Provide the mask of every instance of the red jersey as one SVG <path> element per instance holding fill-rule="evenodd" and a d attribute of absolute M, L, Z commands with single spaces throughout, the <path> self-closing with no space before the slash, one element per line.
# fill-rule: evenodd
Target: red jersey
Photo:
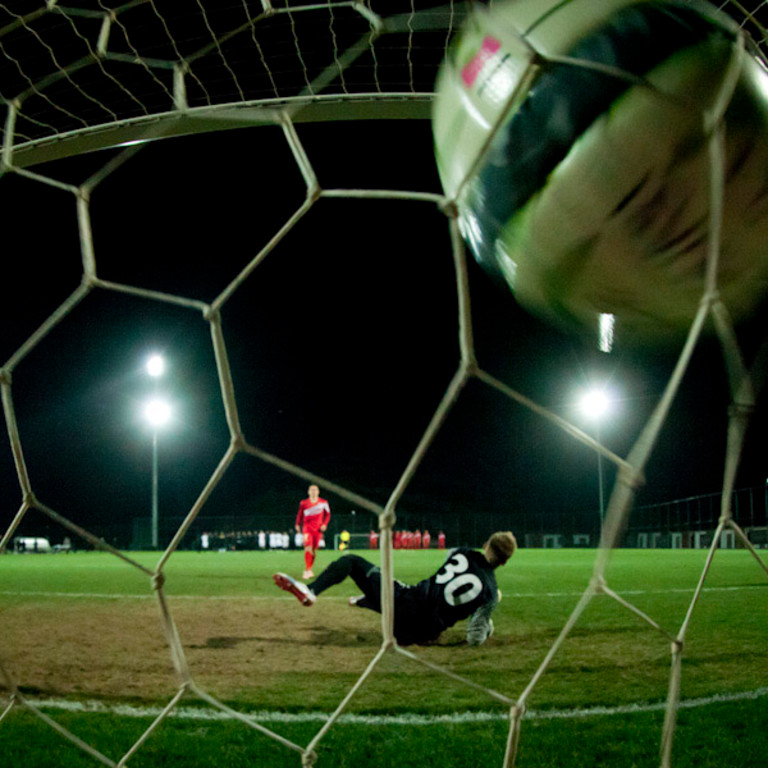
<path fill-rule="evenodd" d="M 330 508 L 329 503 L 324 499 L 319 497 L 314 503 L 308 498 L 303 499 L 299 505 L 296 521 L 296 525 L 303 531 L 319 532 L 322 526 L 327 526 L 330 519 Z"/>

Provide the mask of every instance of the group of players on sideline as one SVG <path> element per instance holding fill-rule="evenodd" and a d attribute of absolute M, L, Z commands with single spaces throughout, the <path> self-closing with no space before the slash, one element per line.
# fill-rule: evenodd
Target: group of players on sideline
<path fill-rule="evenodd" d="M 512 531 L 497 531 L 490 536 L 480 551 L 467 547 L 458 547 L 450 550 L 438 571 L 413 586 L 394 580 L 394 637 L 400 645 L 435 643 L 444 630 L 468 618 L 466 640 L 469 645 L 480 645 L 492 636 L 494 627 L 491 614 L 502 597 L 495 578 L 495 568 L 505 565 L 517 549 L 517 543 Z M 362 594 L 349 598 L 349 605 L 381 613 L 381 569 L 357 554 L 345 554 L 334 560 L 316 577 L 312 570 L 321 538 L 330 520 L 330 504 L 319 495 L 319 486 L 312 484 L 308 490 L 308 497 L 300 502 L 295 525 L 296 532 L 302 534 L 304 547 L 304 569 L 301 581 L 281 572 L 274 574 L 273 578 L 277 587 L 293 595 L 305 607 L 312 607 L 323 592 L 350 577 Z"/>
<path fill-rule="evenodd" d="M 280 550 L 303 549 L 303 533 L 292 534 L 288 531 L 258 530 L 246 530 L 244 531 L 206 531 L 199 536 L 198 548 L 204 551 L 267 550 Z M 393 532 L 393 548 L 398 549 L 426 549 L 433 548 L 444 549 L 446 545 L 446 535 L 441 531 L 433 538 L 427 529 L 422 533 L 418 529 L 414 531 L 398 530 Z M 367 535 L 366 549 L 379 549 L 379 531 L 371 530 Z M 326 549 L 326 540 L 322 536 L 317 549 Z"/>

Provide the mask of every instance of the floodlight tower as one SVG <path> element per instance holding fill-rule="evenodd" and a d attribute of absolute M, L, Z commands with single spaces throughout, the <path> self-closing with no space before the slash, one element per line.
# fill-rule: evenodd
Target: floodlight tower
<path fill-rule="evenodd" d="M 613 406 L 613 401 L 606 388 L 597 386 L 585 391 L 580 398 L 579 405 L 582 414 L 589 420 L 595 424 L 595 438 L 600 444 L 600 429 L 602 421 L 610 414 Z M 599 512 L 601 532 L 605 516 L 605 508 L 602 453 L 597 450 L 598 472 Z"/>
<path fill-rule="evenodd" d="M 144 413 L 145 418 L 152 427 L 152 496 L 151 519 L 151 544 L 153 549 L 158 549 L 159 543 L 158 474 L 158 430 L 169 421 L 171 414 L 170 404 L 156 395 L 145 404 Z M 162 356 L 155 354 L 148 359 L 146 365 L 147 372 L 153 379 L 162 376 L 165 371 L 165 361 Z"/>

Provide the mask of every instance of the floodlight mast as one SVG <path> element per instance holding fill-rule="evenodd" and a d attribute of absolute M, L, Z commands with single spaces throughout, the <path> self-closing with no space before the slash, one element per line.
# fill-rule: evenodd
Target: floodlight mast
<path fill-rule="evenodd" d="M 169 421 L 171 414 L 171 408 L 166 401 L 156 396 L 146 403 L 144 411 L 145 418 L 152 427 L 152 473 L 151 518 L 151 545 L 153 550 L 157 550 L 159 546 L 159 515 L 158 492 L 159 480 L 158 451 L 158 430 Z M 146 370 L 149 376 L 156 379 L 163 375 L 165 371 L 165 361 L 163 357 L 157 354 L 153 354 L 147 359 Z"/>
<path fill-rule="evenodd" d="M 613 401 L 605 387 L 596 386 L 584 392 L 579 401 L 580 410 L 584 416 L 595 424 L 595 438 L 600 444 L 600 431 L 601 423 L 612 410 Z M 605 506 L 602 453 L 597 451 L 598 474 L 599 514 L 601 535 L 605 516 Z"/>

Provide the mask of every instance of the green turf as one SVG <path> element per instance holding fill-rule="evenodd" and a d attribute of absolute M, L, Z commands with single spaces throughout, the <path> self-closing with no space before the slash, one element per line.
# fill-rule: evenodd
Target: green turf
<path fill-rule="evenodd" d="M 376 766 L 407 768 L 472 768 L 502 765 L 507 726 L 503 721 L 479 724 L 403 725 L 336 725 L 318 747 L 318 767 L 353 768 Z M 594 768 L 598 766 L 648 768 L 659 765 L 658 735 L 663 717 L 659 712 L 524 724 L 517 764 L 522 768 Z M 128 764 L 133 768 L 156 768 L 162 766 L 249 768 L 262 765 L 272 768 L 301 768 L 298 754 L 255 732 L 235 723 L 191 723 L 169 719 Z M 768 711 L 768 697 L 736 705 L 715 704 L 705 709 L 681 712 L 672 763 L 678 768 L 757 768 L 766 764 L 764 726 Z M 11 724 L 18 745 L 11 750 L 0 750 L 0 767 L 31 765 L 40 768 L 89 768 L 100 763 L 44 728 L 34 716 L 18 713 Z M 58 720 L 67 728 L 75 731 L 109 758 L 120 754 L 151 724 L 148 719 L 128 720 L 106 715 L 59 715 Z M 318 725 L 288 724 L 277 729 L 282 736 L 302 745 L 310 742 Z"/>
<path fill-rule="evenodd" d="M 679 631 L 707 554 L 700 550 L 620 550 L 613 554 L 608 573 L 608 585 L 662 625 L 659 632 L 606 596 L 593 599 L 528 701 L 533 713 L 663 702 L 669 674 L 669 639 Z M 311 673 L 270 675 L 269 658 L 255 658 L 252 678 L 245 678 L 225 703 L 243 711 L 330 712 L 363 669 L 344 667 L 352 653 L 369 660 L 377 649 L 378 616 L 361 611 L 351 632 L 344 597 L 355 592 L 352 583 L 333 588 L 308 612 L 276 590 L 270 576 L 276 569 L 295 573 L 301 566 L 301 553 L 178 553 L 168 561 L 166 589 L 172 605 L 213 598 L 254 599 L 254 625 L 261 611 L 279 611 L 285 618 L 286 647 L 291 649 L 291 622 L 309 614 L 327 633 L 297 648 L 301 655 L 317 659 Z M 320 743 L 318 766 L 468 766 L 501 764 L 506 736 L 505 707 L 484 694 L 440 677 L 396 654 L 387 654 L 353 701 L 349 712 L 364 714 L 487 712 L 498 718 L 481 724 L 439 722 L 428 725 L 337 724 Z M 473 650 L 459 644 L 462 632 L 454 628 L 438 647 L 415 650 L 422 657 L 448 666 L 452 671 L 514 699 L 521 693 L 588 583 L 593 567 L 593 550 L 522 550 L 498 576 L 504 598 L 495 615 L 496 634 L 485 646 Z M 756 691 L 766 687 L 768 660 L 768 579 L 745 551 L 719 551 L 691 620 L 685 647 L 682 699 Z M 106 554 L 90 552 L 67 555 L 0 556 L 0 621 L 5 610 L 52 611 L 75 604 L 84 610 L 122 604 L 114 596 L 152 598 L 152 587 L 147 575 Z M 518 766 L 657 765 L 662 711 L 627 714 L 592 715 L 574 719 L 536 719 L 524 721 Z M 173 720 L 165 722 L 131 761 L 129 766 L 300 766 L 300 756 L 239 723 Z M 763 724 L 768 710 L 768 696 L 681 710 L 675 744 L 675 766 L 765 766 Z M 18 706 L 0 724 L 0 743 L 14 746 L 0 749 L 0 768 L 21 765 L 78 767 L 99 764 Z M 74 714 L 51 709 L 49 715 L 116 762 L 151 721 L 112 714 Z M 395 552 L 396 576 L 412 583 L 437 568 L 444 552 Z M 315 722 L 268 726 L 304 746 L 320 726 Z M 160 558 L 157 553 L 130 554 L 151 570 Z M 201 658 L 222 659 L 225 649 L 199 651 Z M 322 552 L 321 563 L 337 555 Z M 5 656 L 0 634 L 0 663 Z"/>

